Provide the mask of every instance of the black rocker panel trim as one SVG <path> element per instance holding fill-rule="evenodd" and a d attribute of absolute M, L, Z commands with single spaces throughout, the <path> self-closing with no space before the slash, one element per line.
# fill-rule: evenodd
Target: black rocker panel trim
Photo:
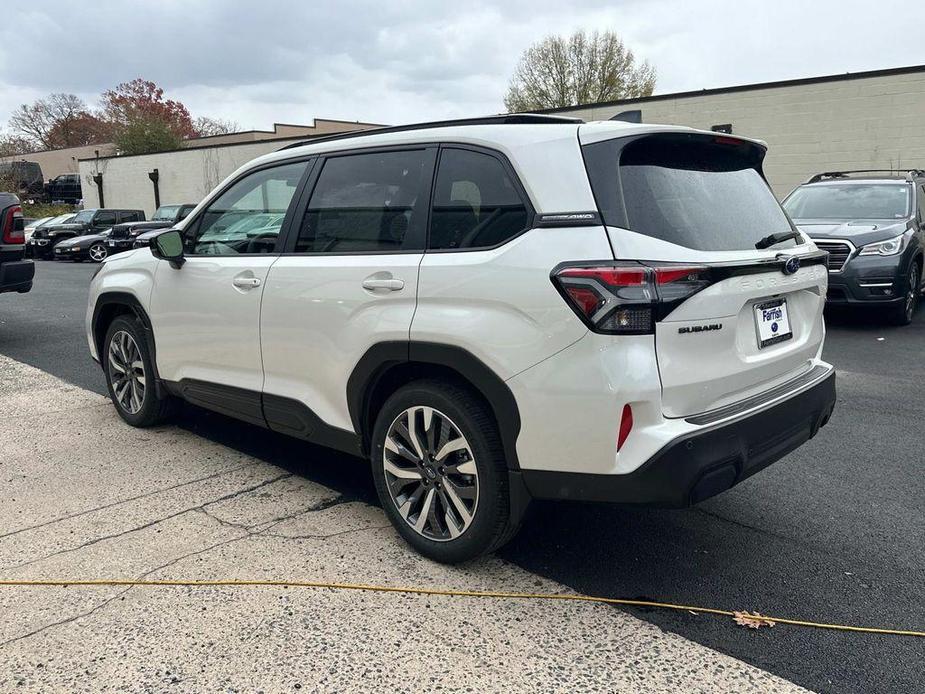
<path fill-rule="evenodd" d="M 326 424 L 315 412 L 301 402 L 293 399 L 267 394 L 263 394 L 263 414 L 269 429 L 322 446 L 335 449 L 355 455 L 362 455 L 360 436 L 353 432 Z"/>
<path fill-rule="evenodd" d="M 375 344 L 361 357 L 348 380 L 347 389 L 347 400 L 352 422 L 356 431 L 367 437 L 374 422 L 368 421 L 370 397 L 379 381 L 393 367 L 408 363 L 440 366 L 456 372 L 482 395 L 490 406 L 498 424 L 508 467 L 514 470 L 520 470 L 515 446 L 521 424 L 516 401 L 510 389 L 498 375 L 470 352 L 458 346 L 418 341 L 392 341 Z"/>
<path fill-rule="evenodd" d="M 183 379 L 178 382 L 165 382 L 168 391 L 195 405 L 266 428 L 267 424 L 263 414 L 260 392 L 193 379 Z"/>
<path fill-rule="evenodd" d="M 360 437 L 353 432 L 337 428 L 327 424 L 302 402 L 292 399 L 195 379 L 183 379 L 178 382 L 163 382 L 166 389 L 171 393 L 197 406 L 315 444 L 339 450 L 355 455 L 361 455 Z"/>

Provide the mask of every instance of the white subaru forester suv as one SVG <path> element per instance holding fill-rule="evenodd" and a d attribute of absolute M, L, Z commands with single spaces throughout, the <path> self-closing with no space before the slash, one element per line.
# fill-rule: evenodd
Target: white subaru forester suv
<path fill-rule="evenodd" d="M 369 458 L 383 508 L 401 535 L 418 551 L 441 562 L 458 562 L 495 549 L 513 536 L 531 499 L 568 499 L 684 507 L 726 490 L 810 439 L 828 421 L 835 402 L 834 369 L 822 360 L 827 272 L 824 254 L 796 230 L 773 196 L 762 174 L 763 142 L 678 127 L 517 115 L 400 127 L 318 139 L 258 158 L 232 174 L 177 227 L 154 238 L 151 247 L 108 258 L 92 281 L 86 324 L 90 352 L 101 363 L 116 411 L 132 426 L 159 423 L 177 398 L 276 431 Z"/>

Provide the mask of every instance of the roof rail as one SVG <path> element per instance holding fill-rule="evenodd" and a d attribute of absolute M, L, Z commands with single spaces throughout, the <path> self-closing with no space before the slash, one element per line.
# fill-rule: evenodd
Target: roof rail
<path fill-rule="evenodd" d="M 804 184 L 814 183 L 828 179 L 833 179 L 848 178 L 852 175 L 856 174 L 877 173 L 883 173 L 895 175 L 904 175 L 906 179 L 910 180 L 917 177 L 925 177 L 925 170 L 917 169 L 867 169 L 863 170 L 850 170 L 825 172 L 813 175 Z"/>
<path fill-rule="evenodd" d="M 499 115 L 428 122 L 359 130 L 316 137 L 286 145 L 277 151 L 290 149 L 316 143 L 348 139 L 370 135 L 411 131 L 434 128 L 474 125 L 523 124 L 582 124 L 584 120 L 577 118 L 539 114 L 503 114 Z"/>

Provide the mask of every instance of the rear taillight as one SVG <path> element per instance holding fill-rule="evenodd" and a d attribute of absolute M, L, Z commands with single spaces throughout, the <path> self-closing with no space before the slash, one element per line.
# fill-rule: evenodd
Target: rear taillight
<path fill-rule="evenodd" d="M 24 227 L 24 222 L 22 208 L 18 205 L 9 206 L 3 213 L 2 220 L 3 229 L 2 238 L 4 244 L 22 244 L 25 242 Z"/>
<path fill-rule="evenodd" d="M 710 285 L 712 281 L 710 267 L 699 265 L 626 263 L 577 263 L 564 265 L 554 270 L 551 279 L 581 319 L 595 332 L 611 334 L 645 334 L 654 332 L 654 323 L 663 318 L 681 302 Z"/>

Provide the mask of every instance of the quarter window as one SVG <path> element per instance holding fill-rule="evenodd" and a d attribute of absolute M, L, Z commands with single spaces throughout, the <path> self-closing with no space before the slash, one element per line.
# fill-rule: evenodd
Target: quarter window
<path fill-rule="evenodd" d="M 184 237 L 185 253 L 191 255 L 218 255 L 268 253 L 275 251 L 280 230 L 290 203 L 307 166 L 305 161 L 257 171 L 236 182 L 209 205 Z"/>
<path fill-rule="evenodd" d="M 347 155 L 329 158 L 325 161 L 306 210 L 295 247 L 296 253 L 351 253 L 411 250 L 416 238 L 422 237 L 413 230 L 423 227 L 427 203 L 425 191 L 432 167 L 432 156 L 427 149 Z"/>
<path fill-rule="evenodd" d="M 447 148 L 442 151 L 436 180 L 431 221 L 429 248 L 443 250 L 493 247 L 513 238 L 527 227 L 528 211 L 513 181 L 499 160 L 488 154 L 463 149 Z"/>

